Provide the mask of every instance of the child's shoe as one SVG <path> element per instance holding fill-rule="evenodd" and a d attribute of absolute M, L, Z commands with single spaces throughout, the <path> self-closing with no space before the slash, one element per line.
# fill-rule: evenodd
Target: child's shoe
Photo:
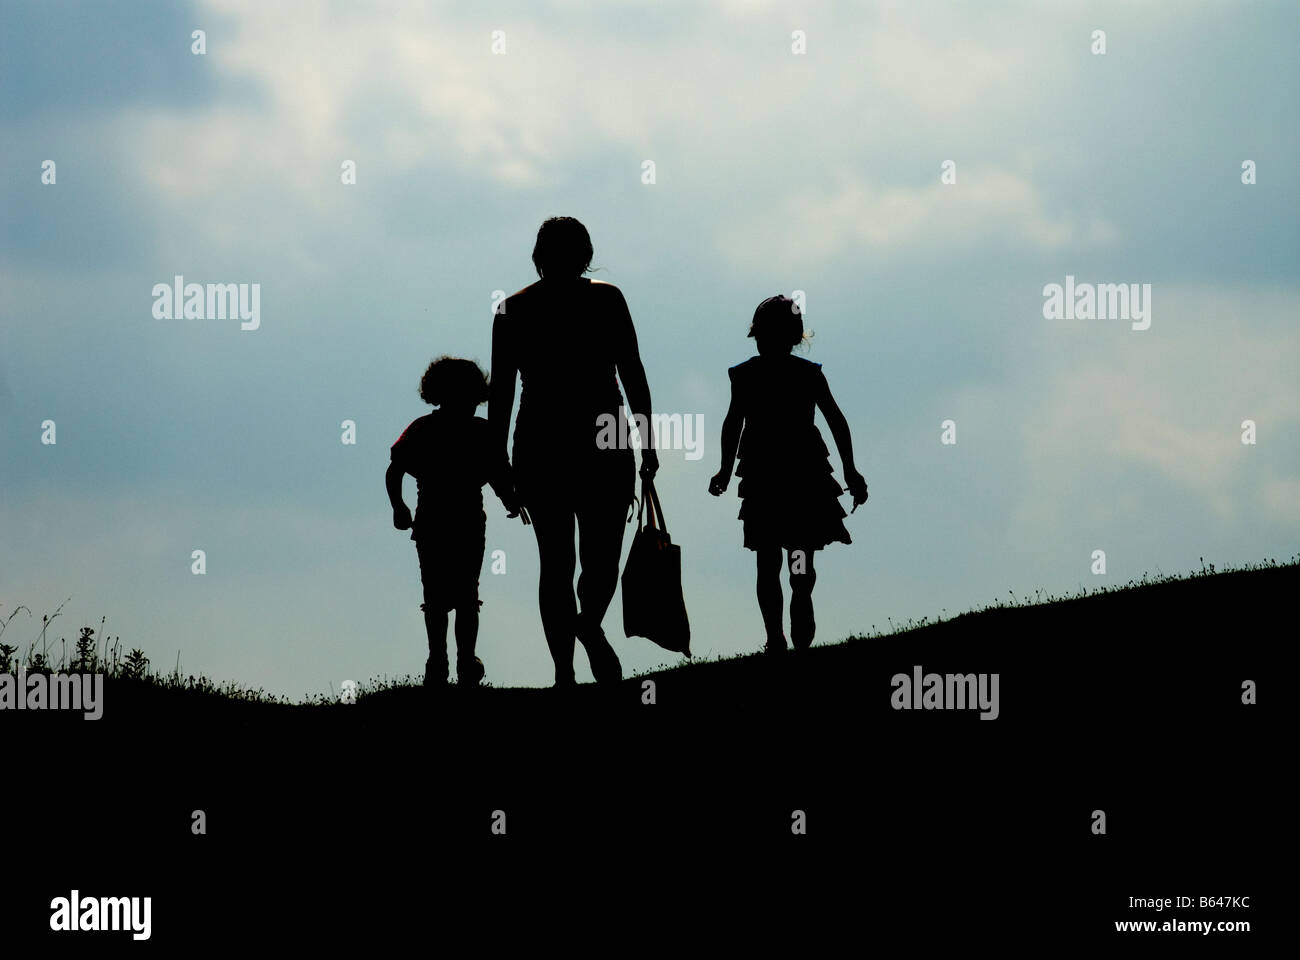
<path fill-rule="evenodd" d="M 436 664 L 434 658 L 430 657 L 426 662 L 423 684 L 426 689 L 439 689 L 446 686 L 448 678 L 448 665 L 445 659 Z"/>
<path fill-rule="evenodd" d="M 457 660 L 457 682 L 462 687 L 477 687 L 485 675 L 485 668 L 480 658 L 475 657 L 471 660 Z"/>

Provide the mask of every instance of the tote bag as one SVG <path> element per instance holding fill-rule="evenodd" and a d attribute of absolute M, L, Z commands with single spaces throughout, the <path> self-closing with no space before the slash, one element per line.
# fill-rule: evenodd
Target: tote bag
<path fill-rule="evenodd" d="M 681 549 L 672 542 L 667 529 L 658 495 L 651 480 L 643 478 L 636 530 L 622 577 L 622 604 L 625 637 L 641 636 L 665 649 L 689 656 L 690 628 L 681 585 Z"/>

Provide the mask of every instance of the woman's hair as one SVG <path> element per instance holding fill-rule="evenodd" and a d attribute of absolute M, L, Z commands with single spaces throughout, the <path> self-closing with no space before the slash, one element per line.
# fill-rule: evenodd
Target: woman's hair
<path fill-rule="evenodd" d="M 774 342 L 791 347 L 812 339 L 813 333 L 804 329 L 802 314 L 796 302 L 782 294 L 765 299 L 759 304 L 755 311 L 747 336 L 757 338 L 770 339 Z"/>
<path fill-rule="evenodd" d="M 531 257 L 539 277 L 578 277 L 589 271 L 593 253 L 592 243 L 587 230 L 581 222 L 571 217 L 554 217 L 544 221 L 539 230 Z"/>
<path fill-rule="evenodd" d="M 433 361 L 422 376 L 419 391 L 421 398 L 431 405 L 437 406 L 449 402 L 459 402 L 478 406 L 489 399 L 489 379 L 487 373 L 471 360 L 443 355 Z"/>

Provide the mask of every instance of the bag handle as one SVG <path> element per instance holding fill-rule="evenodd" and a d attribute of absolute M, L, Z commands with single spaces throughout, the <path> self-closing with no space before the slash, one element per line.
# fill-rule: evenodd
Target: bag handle
<path fill-rule="evenodd" d="M 643 519 L 648 504 L 647 495 L 644 478 L 643 477 L 641 495 L 637 498 L 634 494 L 634 502 L 637 506 L 636 513 L 637 529 L 638 533 L 644 528 Z M 653 505 L 649 503 L 651 515 L 649 521 L 652 525 L 653 517 Z"/>
<path fill-rule="evenodd" d="M 652 480 L 643 477 L 642 484 L 642 492 L 638 514 L 638 531 L 642 530 L 642 513 L 646 513 L 645 527 L 658 529 L 670 540 L 660 500 Z"/>

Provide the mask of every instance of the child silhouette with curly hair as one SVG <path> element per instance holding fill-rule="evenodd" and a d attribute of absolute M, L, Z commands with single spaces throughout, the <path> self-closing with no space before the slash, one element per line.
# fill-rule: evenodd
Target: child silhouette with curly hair
<path fill-rule="evenodd" d="M 835 441 L 855 509 L 868 499 L 867 484 L 855 467 L 848 424 L 831 393 L 820 364 L 792 355 L 791 348 L 807 339 L 798 305 L 786 296 L 766 298 L 756 309 L 748 336 L 755 338 L 759 355 L 728 369 L 732 387 L 731 401 L 722 426 L 722 466 L 710 482 L 709 493 L 719 497 L 729 485 L 736 456 L 745 547 L 756 552 L 757 597 L 766 632 L 766 652 L 776 655 L 787 651 L 783 626 L 783 596 L 780 581 L 783 548 L 789 553 L 791 641 L 796 652 L 808 649 L 816 633 L 811 591 L 817 579 L 812 555 L 832 542 L 852 543 L 843 521 L 847 515 L 837 499 L 844 491 L 834 478 L 828 449 L 814 421 L 814 408 L 820 408 Z"/>
<path fill-rule="evenodd" d="M 449 671 L 447 644 L 449 613 L 454 610 L 458 683 L 474 687 L 484 678 L 484 663 L 475 654 L 479 617 L 478 579 L 485 550 L 486 515 L 483 508 L 482 487 L 488 482 L 512 518 L 519 515 L 505 452 L 491 442 L 487 420 L 475 416 L 475 408 L 488 400 L 488 378 L 484 371 L 471 360 L 442 356 L 429 365 L 420 383 L 420 397 L 439 408 L 411 423 L 391 448 L 391 462 L 385 478 L 396 530 L 413 530 L 425 599 L 422 605 L 429 647 L 424 682 L 427 687 L 438 688 L 446 684 Z M 414 520 L 402 497 L 402 478 L 409 473 L 417 480 L 418 501 Z"/>

